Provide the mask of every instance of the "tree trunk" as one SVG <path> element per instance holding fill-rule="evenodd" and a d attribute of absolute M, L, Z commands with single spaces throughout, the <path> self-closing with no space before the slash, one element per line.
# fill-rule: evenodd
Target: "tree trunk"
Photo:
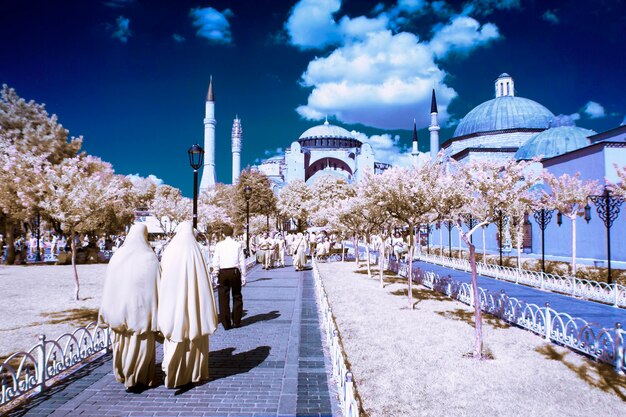
<path fill-rule="evenodd" d="M 520 230 L 516 230 L 517 234 L 517 240 L 516 238 L 517 248 L 517 266 L 520 271 L 521 269 L 521 254 L 523 242 L 523 222 L 522 224 L 522 229 Z"/>
<path fill-rule="evenodd" d="M 80 287 L 77 269 L 76 260 L 76 245 L 74 236 L 71 233 L 71 249 L 72 253 L 71 260 L 73 268 L 74 273 L 75 289 L 75 300 L 78 301 L 79 299 L 79 291 Z"/>
<path fill-rule="evenodd" d="M 345 253 L 344 240 L 342 237 L 341 248 L 341 261 L 344 262 L 345 260 Z"/>
<path fill-rule="evenodd" d="M 443 256 L 444 247 L 443 242 L 443 223 L 441 223 L 440 226 L 440 237 L 440 256 Z"/>
<path fill-rule="evenodd" d="M 485 263 L 486 263 L 486 243 L 485 226 L 482 226 L 482 253 L 483 257 L 482 262 Z"/>
<path fill-rule="evenodd" d="M 384 288 L 384 270 L 385 250 L 385 243 L 383 239 L 379 255 L 379 274 L 380 284 L 381 288 Z"/>
<path fill-rule="evenodd" d="M 408 258 L 408 271 L 407 275 L 408 279 L 408 295 L 409 309 L 413 311 L 414 305 L 413 307 L 412 280 L 412 265 L 414 245 L 414 234 L 413 225 L 409 223 L 410 233 L 409 247 Z"/>
<path fill-rule="evenodd" d="M 359 255 L 359 250 L 358 246 L 359 240 L 357 235 L 354 235 L 353 242 L 354 242 L 355 254 L 355 262 L 358 266 L 360 260 Z"/>
<path fill-rule="evenodd" d="M 370 252 L 368 239 L 366 236 L 365 240 L 366 250 L 366 261 L 368 276 L 368 278 L 372 278 L 371 268 L 370 261 Z"/>
<path fill-rule="evenodd" d="M 5 261 L 5 265 L 11 265 L 14 263 L 16 255 L 15 248 L 15 232 L 14 228 L 15 228 L 14 222 L 7 217 L 6 222 L 6 229 L 5 231 L 6 237 L 7 255 Z"/>
<path fill-rule="evenodd" d="M 483 342 L 482 325 L 482 313 L 480 305 L 480 298 L 477 280 L 477 273 L 475 257 L 475 247 L 470 241 L 466 239 L 466 244 L 468 245 L 470 253 L 470 262 L 472 275 L 471 282 L 474 301 L 475 332 L 475 342 L 473 355 L 475 359 L 482 359 Z"/>
<path fill-rule="evenodd" d="M 572 276 L 576 275 L 577 268 L 576 263 L 576 218 L 575 216 L 571 218 L 572 222 Z"/>

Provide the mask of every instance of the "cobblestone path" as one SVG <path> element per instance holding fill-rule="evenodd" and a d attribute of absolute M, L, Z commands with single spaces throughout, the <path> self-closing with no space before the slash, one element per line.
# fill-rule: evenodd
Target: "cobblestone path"
<path fill-rule="evenodd" d="M 11 412 L 9 416 L 75 416 L 319 416 L 339 415 L 337 397 L 331 379 L 328 351 L 324 348 L 315 296 L 315 290 L 311 271 L 295 272 L 292 266 L 265 271 L 257 265 L 248 276 L 248 283 L 243 290 L 245 315 L 240 328 L 225 331 L 220 327 L 210 339 L 210 380 L 200 385 L 174 390 L 161 385 L 138 394 L 126 393 L 123 385 L 116 382 L 113 376 L 109 355 L 95 361 L 50 390 Z M 157 370 L 162 358 L 162 347 L 157 345 Z"/>

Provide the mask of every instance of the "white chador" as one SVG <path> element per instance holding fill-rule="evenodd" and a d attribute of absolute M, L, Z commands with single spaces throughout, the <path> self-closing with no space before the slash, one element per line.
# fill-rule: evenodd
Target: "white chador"
<path fill-rule="evenodd" d="M 142 224 L 136 224 L 131 227 L 124 243 L 113 255 L 106 270 L 102 300 L 99 316 L 99 323 L 109 325 L 113 332 L 113 367 L 115 378 L 129 388 L 139 385 L 152 386 L 155 381 L 155 333 L 157 329 L 157 305 L 160 270 L 158 259 L 147 241 L 147 227 Z"/>
<path fill-rule="evenodd" d="M 159 328 L 164 336 L 164 357 L 162 365 L 165 375 L 165 384 L 169 389 L 208 379 L 209 375 L 208 363 L 209 347 L 209 335 L 216 330 L 218 322 L 216 306 L 208 272 L 201 250 L 194 236 L 191 223 L 183 222 L 176 228 L 176 234 L 164 251 L 162 259 L 162 277 L 159 290 L 161 295 L 159 302 L 158 315 Z"/>

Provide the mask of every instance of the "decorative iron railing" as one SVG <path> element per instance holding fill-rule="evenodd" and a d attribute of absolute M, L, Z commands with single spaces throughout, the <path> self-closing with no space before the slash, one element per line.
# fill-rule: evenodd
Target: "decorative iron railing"
<path fill-rule="evenodd" d="M 333 375 L 336 381 L 341 404 L 343 417 L 359 417 L 359 407 L 356 399 L 353 379 L 352 374 L 346 364 L 346 358 L 340 343 L 339 332 L 337 328 L 319 272 L 315 259 L 312 263 L 314 280 L 319 302 L 318 304 L 322 314 L 322 321 L 326 334 L 326 338 L 330 351 L 333 370 Z"/>
<path fill-rule="evenodd" d="M 543 307 L 510 297 L 502 291 L 498 293 L 479 288 L 480 305 L 482 310 L 512 324 L 526 329 L 543 337 L 546 341 L 550 341 L 567 347 L 613 366 L 616 372 L 621 374 L 626 372 L 626 352 L 625 333 L 620 322 L 616 324 L 614 328 L 602 328 L 597 323 L 589 322 L 577 317 L 573 317 L 566 313 L 560 313 L 552 308 L 548 303 Z M 442 277 L 433 272 L 424 272 L 418 267 L 414 267 L 412 276 L 415 282 L 472 306 L 474 305 L 473 293 L 470 284 L 454 280 L 449 277 Z M 390 270 L 406 278 L 408 274 L 408 265 L 404 263 L 399 263 L 393 260 L 389 262 L 385 261 L 385 268 Z"/>
<path fill-rule="evenodd" d="M 0 407 L 32 391 L 39 392 L 44 391 L 51 380 L 59 380 L 70 374 L 69 370 L 87 359 L 99 354 L 110 351 L 111 342 L 110 337 L 110 329 L 98 327 L 96 323 L 92 322 L 86 326 L 78 328 L 71 333 L 66 333 L 60 336 L 55 340 L 47 340 L 44 334 L 39 336 L 39 342 L 29 350 L 14 353 L 0 363 Z"/>
<path fill-rule="evenodd" d="M 614 305 L 616 307 L 626 307 L 626 286 L 616 283 L 610 284 L 572 277 L 567 277 L 551 274 L 477 262 L 476 265 L 478 274 L 529 286 L 593 301 Z M 415 257 L 419 260 L 467 272 L 471 272 L 470 262 L 465 259 L 452 258 L 421 253 Z"/>

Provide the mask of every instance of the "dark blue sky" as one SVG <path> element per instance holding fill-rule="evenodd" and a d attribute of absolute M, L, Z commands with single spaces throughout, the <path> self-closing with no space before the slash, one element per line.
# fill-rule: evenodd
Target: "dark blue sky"
<path fill-rule="evenodd" d="M 303 119 L 328 113 L 332 122 L 371 136 L 383 159 L 393 161 L 410 143 L 413 118 L 417 117 L 422 151 L 427 149 L 428 90 L 435 86 L 447 111 L 449 127 L 442 130 L 442 141 L 450 137 L 456 121 L 478 104 L 493 97 L 493 79 L 504 71 L 515 77 L 517 94 L 540 102 L 556 114 L 574 114 L 578 125 L 600 131 L 622 124 L 626 112 L 625 9 L 624 1 L 573 1 L 475 0 L 469 2 L 409 0 L 379 2 L 355 0 L 251 1 L 148 1 L 134 0 L 86 1 L 50 1 L 0 0 L 0 82 L 15 88 L 20 96 L 45 103 L 72 135 L 84 135 L 84 150 L 112 163 L 119 174 L 153 174 L 191 195 L 191 172 L 185 152 L 194 142 L 203 143 L 204 102 L 210 74 L 214 78 L 217 124 L 217 180 L 230 183 L 230 130 L 236 113 L 242 118 L 244 133 L 242 163 L 244 167 L 289 144 L 316 121 Z"/>

